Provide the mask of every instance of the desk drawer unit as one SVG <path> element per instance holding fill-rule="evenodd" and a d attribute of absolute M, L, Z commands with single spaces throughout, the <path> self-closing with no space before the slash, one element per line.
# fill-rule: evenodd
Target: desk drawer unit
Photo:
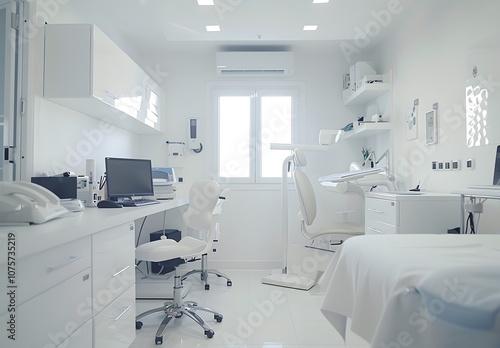
<path fill-rule="evenodd" d="M 126 348 L 131 345 L 135 338 L 135 317 L 136 313 L 135 306 L 135 287 L 131 287 L 123 294 L 114 301 L 94 318 L 94 348 Z"/>
<path fill-rule="evenodd" d="M 366 219 L 365 222 L 365 234 L 394 234 L 398 233 L 398 230 L 396 226 L 382 222 L 370 219 Z"/>
<path fill-rule="evenodd" d="M 366 194 L 365 208 L 365 234 L 387 233 L 410 234 L 436 234 L 447 233 L 447 230 L 455 227 L 460 226 L 460 197 L 457 195 L 433 193 L 417 194 L 401 194 L 386 192 L 388 193 L 370 193 Z"/>
<path fill-rule="evenodd" d="M 48 289 L 62 282 L 70 277 L 87 268 L 91 267 L 91 241 L 90 237 L 86 237 L 19 260 L 18 278 L 19 290 L 19 294 L 18 303 L 21 304 Z M 31 284 L 28 286 L 23 286 L 23 284 Z"/>
<path fill-rule="evenodd" d="M 92 310 L 89 302 L 90 298 L 91 290 L 90 268 L 89 268 L 68 279 L 19 306 L 16 311 L 17 319 L 17 330 L 16 347 L 55 347 L 62 342 L 68 339 L 71 335 L 79 333 L 80 328 L 91 319 Z M 2 342 L 6 335 L 3 335 L 0 339 L 0 346 L 8 348 L 10 343 Z M 1 317 L 3 323 L 7 322 L 7 318 Z"/>
<path fill-rule="evenodd" d="M 135 264 L 134 249 L 135 227 L 134 223 L 128 223 L 94 234 L 92 238 L 93 290 L 93 302 L 94 316 L 98 313 L 132 286 L 135 284 Z"/>
<path fill-rule="evenodd" d="M 378 221 L 392 225 L 397 226 L 398 212 L 399 207 L 398 202 L 393 200 L 375 199 L 371 199 L 367 198 L 366 201 L 366 207 L 365 218 L 373 220 Z"/>

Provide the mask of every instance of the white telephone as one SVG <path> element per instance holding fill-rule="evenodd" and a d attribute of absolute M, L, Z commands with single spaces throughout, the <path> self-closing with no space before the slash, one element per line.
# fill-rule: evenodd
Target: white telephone
<path fill-rule="evenodd" d="M 60 205 L 60 199 L 52 192 L 39 185 L 28 182 L 17 181 L 15 182 L 0 182 L 0 224 L 21 223 L 43 223 L 68 212 L 68 210 Z"/>

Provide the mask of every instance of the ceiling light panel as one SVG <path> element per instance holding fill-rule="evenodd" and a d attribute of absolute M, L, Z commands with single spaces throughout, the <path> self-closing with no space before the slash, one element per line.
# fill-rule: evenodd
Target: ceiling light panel
<path fill-rule="evenodd" d="M 202 6 L 207 5 L 214 5 L 214 0 L 197 0 L 199 6 L 200 5 Z"/>
<path fill-rule="evenodd" d="M 318 26 L 316 25 L 305 25 L 303 28 L 304 31 L 313 31 L 317 30 Z"/>
<path fill-rule="evenodd" d="M 327 3 L 330 1 L 328 0 L 313 0 L 313 4 L 323 3 Z"/>
<path fill-rule="evenodd" d="M 211 32 L 220 31 L 220 26 L 218 25 L 210 25 L 206 26 L 206 28 L 207 32 Z"/>

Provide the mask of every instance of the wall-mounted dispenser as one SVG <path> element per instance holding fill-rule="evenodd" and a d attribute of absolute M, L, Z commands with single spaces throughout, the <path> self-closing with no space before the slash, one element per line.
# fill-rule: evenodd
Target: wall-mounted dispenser
<path fill-rule="evenodd" d="M 189 119 L 188 128 L 188 143 L 189 149 L 193 150 L 195 153 L 199 153 L 202 151 L 203 147 L 201 143 L 198 138 L 199 138 L 199 119 L 195 118 L 191 118 Z"/>

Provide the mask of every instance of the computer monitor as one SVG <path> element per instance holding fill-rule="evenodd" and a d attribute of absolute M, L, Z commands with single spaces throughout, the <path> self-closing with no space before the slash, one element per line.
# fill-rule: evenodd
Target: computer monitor
<path fill-rule="evenodd" d="M 500 185 L 500 145 L 498 145 L 496 151 L 495 163 L 494 174 L 493 185 Z"/>
<path fill-rule="evenodd" d="M 151 160 L 147 159 L 121 158 L 113 158 L 107 157 L 105 160 L 107 193 L 108 199 L 116 201 L 139 196 L 154 196 L 153 188 L 152 169 Z"/>

